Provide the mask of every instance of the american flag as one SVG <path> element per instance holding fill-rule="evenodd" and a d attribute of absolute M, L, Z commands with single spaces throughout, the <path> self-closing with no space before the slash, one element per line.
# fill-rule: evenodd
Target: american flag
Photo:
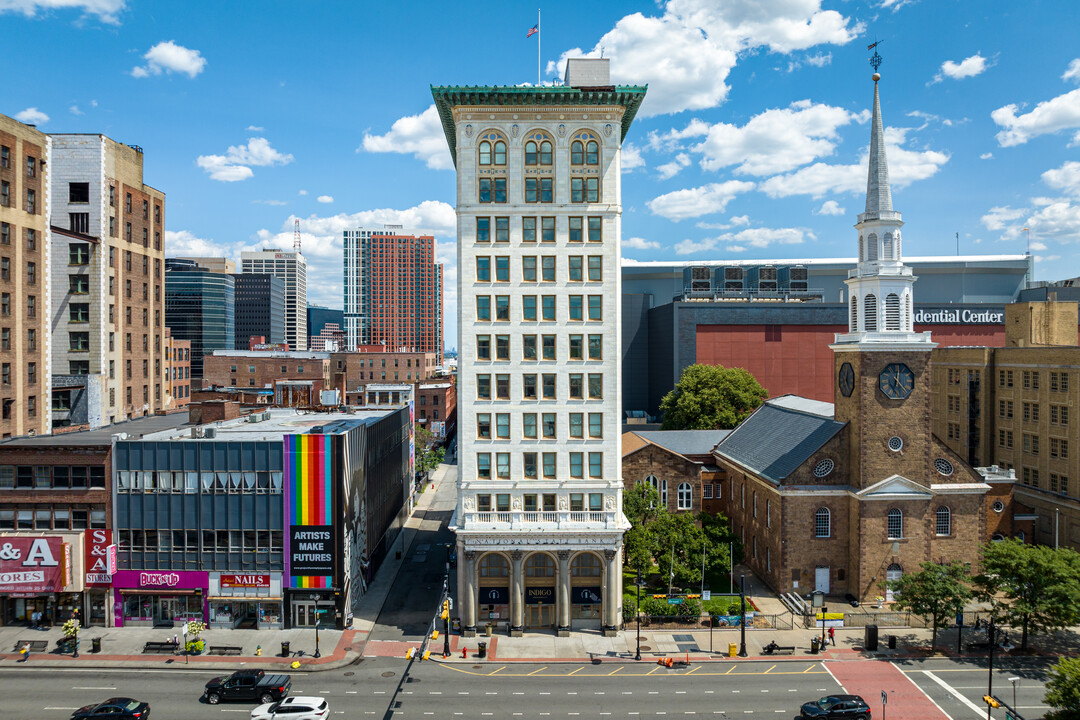
<path fill-rule="evenodd" d="M 539 33 L 539 23 L 530 28 L 528 31 L 526 38 L 528 38 L 535 34 Z"/>

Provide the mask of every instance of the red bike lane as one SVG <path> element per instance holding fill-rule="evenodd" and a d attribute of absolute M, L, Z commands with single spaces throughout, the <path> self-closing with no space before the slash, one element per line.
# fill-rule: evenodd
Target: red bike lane
<path fill-rule="evenodd" d="M 888 699 L 884 715 L 885 720 L 951 720 L 912 680 L 892 663 L 878 660 L 827 662 L 823 664 L 848 693 L 861 696 L 870 706 L 873 720 L 883 720 L 881 691 L 886 691 Z"/>

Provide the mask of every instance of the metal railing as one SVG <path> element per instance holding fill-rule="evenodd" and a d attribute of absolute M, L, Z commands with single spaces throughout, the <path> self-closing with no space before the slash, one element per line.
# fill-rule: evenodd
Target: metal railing
<path fill-rule="evenodd" d="M 618 524 L 618 513 L 610 511 L 516 511 L 477 511 L 464 513 L 464 522 L 466 527 L 472 524 L 479 524 L 495 526 L 502 528 L 513 528 L 531 525 L 551 526 L 555 527 L 566 526 L 580 527 L 584 525 L 614 527 Z"/>
<path fill-rule="evenodd" d="M 765 290 L 757 288 L 747 288 L 735 290 L 715 288 L 705 289 L 695 289 L 688 287 L 684 287 L 682 295 L 678 296 L 675 300 L 686 301 L 780 301 L 789 302 L 822 301 L 824 296 L 824 289 L 818 288 Z"/>

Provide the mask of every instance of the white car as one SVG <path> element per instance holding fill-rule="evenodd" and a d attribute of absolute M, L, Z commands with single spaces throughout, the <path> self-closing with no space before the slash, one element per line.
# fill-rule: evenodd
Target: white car
<path fill-rule="evenodd" d="M 251 713 L 251 720 L 327 720 L 329 713 L 328 704 L 324 698 L 307 696 L 287 697 L 280 702 L 264 704 L 253 709 Z"/>

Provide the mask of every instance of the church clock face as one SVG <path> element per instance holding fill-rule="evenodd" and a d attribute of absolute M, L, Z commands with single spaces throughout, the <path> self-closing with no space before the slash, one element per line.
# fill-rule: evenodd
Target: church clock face
<path fill-rule="evenodd" d="M 850 363 L 846 362 L 841 365 L 838 377 L 838 386 L 844 397 L 850 397 L 854 388 L 854 372 Z"/>
<path fill-rule="evenodd" d="M 879 388 L 885 396 L 891 399 L 905 399 L 910 395 L 914 386 L 914 375 L 908 366 L 902 363 L 892 363 L 885 367 L 879 375 Z"/>

